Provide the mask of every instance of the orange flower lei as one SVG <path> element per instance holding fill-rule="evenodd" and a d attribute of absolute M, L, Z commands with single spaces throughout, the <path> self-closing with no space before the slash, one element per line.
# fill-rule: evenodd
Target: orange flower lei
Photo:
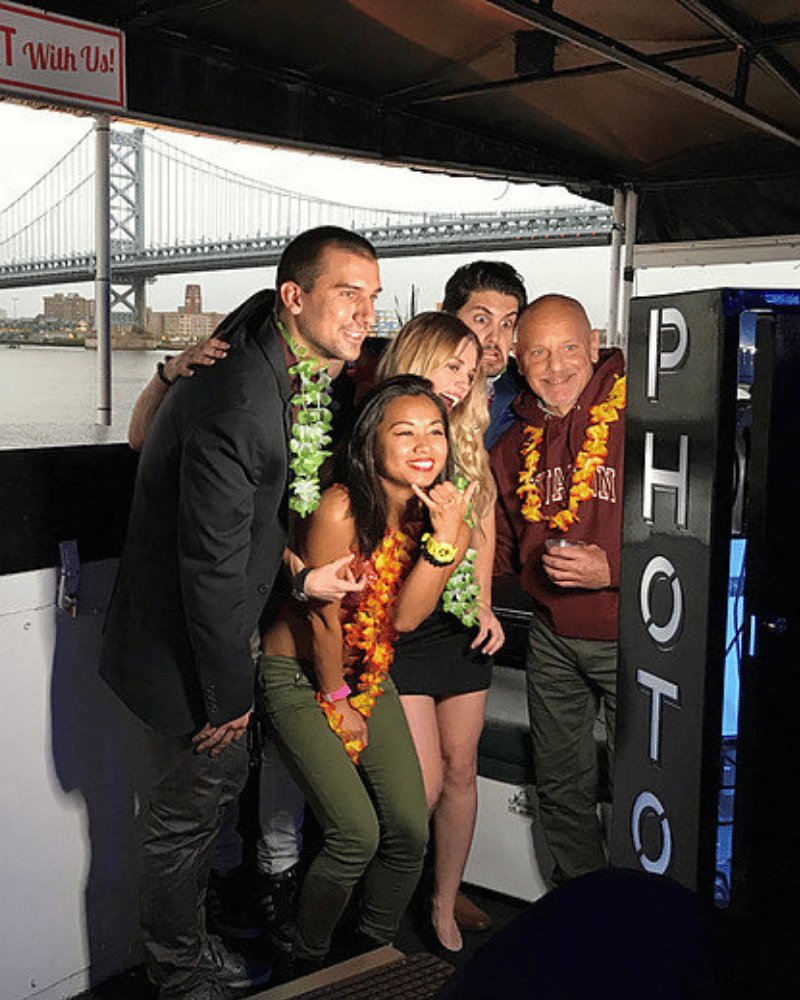
<path fill-rule="evenodd" d="M 368 719 L 377 699 L 383 692 L 382 685 L 393 661 L 396 632 L 390 621 L 389 612 L 414 561 L 411 555 L 418 544 L 411 536 L 398 532 L 386 535 L 373 557 L 374 575 L 366 584 L 352 619 L 343 626 L 345 651 L 361 653 L 361 672 L 356 686 L 358 693 L 349 699 L 349 704 Z M 360 740 L 347 741 L 342 727 L 342 715 L 335 710 L 335 705 L 324 701 L 318 692 L 317 699 L 327 717 L 330 727 L 345 743 L 345 750 L 356 765 L 360 762 L 359 754 L 364 748 Z"/>
<path fill-rule="evenodd" d="M 625 407 L 626 395 L 626 377 L 616 378 L 606 400 L 590 408 L 590 420 L 582 447 L 575 460 L 568 506 L 549 519 L 548 526 L 566 532 L 570 525 L 580 520 L 577 514 L 579 504 L 595 495 L 590 483 L 598 467 L 602 466 L 608 454 L 609 424 L 619 419 L 619 411 Z M 543 436 L 543 428 L 527 425 L 524 432 L 526 439 L 519 451 L 525 461 L 519 477 L 519 486 L 516 493 L 522 500 L 522 515 L 530 522 L 542 521 L 541 505 L 542 501 L 535 481 L 540 454 L 538 449 Z"/>

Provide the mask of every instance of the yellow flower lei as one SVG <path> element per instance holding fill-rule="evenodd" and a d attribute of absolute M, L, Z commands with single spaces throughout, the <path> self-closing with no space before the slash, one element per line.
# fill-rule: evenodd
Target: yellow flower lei
<path fill-rule="evenodd" d="M 361 653 L 361 672 L 356 686 L 358 693 L 349 699 L 349 704 L 365 718 L 369 718 L 377 698 L 383 693 L 382 685 L 393 661 L 396 632 L 390 620 L 390 610 L 414 561 L 412 554 L 418 543 L 411 536 L 399 532 L 385 536 L 372 560 L 375 570 L 374 580 L 367 581 L 352 619 L 343 626 L 345 651 Z M 359 754 L 364 748 L 360 740 L 345 741 L 341 714 L 335 710 L 335 705 L 324 701 L 318 692 L 317 699 L 327 718 L 330 727 L 345 743 L 345 749 L 355 765 L 359 763 Z"/>
<path fill-rule="evenodd" d="M 590 408 L 590 420 L 582 447 L 575 459 L 568 506 L 549 519 L 548 526 L 566 532 L 570 525 L 580 520 L 577 514 L 579 504 L 595 495 L 590 483 L 597 468 L 603 465 L 608 453 L 609 424 L 619 419 L 619 411 L 625 407 L 626 395 L 626 377 L 617 377 L 606 400 Z M 541 505 L 542 501 L 535 482 L 540 453 L 538 449 L 543 436 L 543 428 L 527 425 L 524 431 L 525 441 L 520 449 L 524 462 L 519 478 L 519 486 L 516 493 L 522 500 L 522 513 L 526 520 L 534 523 L 542 520 Z"/>

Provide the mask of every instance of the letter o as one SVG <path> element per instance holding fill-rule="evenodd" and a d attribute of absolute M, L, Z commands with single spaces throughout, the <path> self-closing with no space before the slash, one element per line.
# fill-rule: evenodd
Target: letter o
<path fill-rule="evenodd" d="M 648 563 L 643 572 L 640 583 L 640 608 L 642 621 L 651 637 L 658 645 L 665 646 L 671 642 L 681 627 L 683 615 L 683 597 L 681 584 L 674 566 L 665 556 L 655 556 Z M 652 585 L 658 576 L 664 576 L 671 585 L 672 601 L 672 609 L 668 622 L 660 626 L 655 623 L 650 606 L 650 596 Z"/>
<path fill-rule="evenodd" d="M 672 844 L 671 828 L 663 806 L 659 799 L 652 792 L 642 792 L 637 798 L 633 806 L 631 817 L 631 830 L 633 843 L 639 863 L 645 872 L 657 874 L 664 874 L 671 862 Z M 640 830 L 642 817 L 646 810 L 650 810 L 655 813 L 661 827 L 662 847 L 660 855 L 654 860 L 645 855 Z"/>

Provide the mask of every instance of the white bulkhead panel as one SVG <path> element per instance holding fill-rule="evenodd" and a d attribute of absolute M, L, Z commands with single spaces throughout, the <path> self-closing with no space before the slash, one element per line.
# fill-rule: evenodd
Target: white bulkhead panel
<path fill-rule="evenodd" d="M 138 856 L 138 802 L 149 759 L 144 729 L 98 678 L 97 663 L 102 625 L 117 563 L 109 560 L 81 566 L 77 618 L 55 608 L 58 571 L 54 568 L 0 577 L 0 703 L 3 707 L 3 723 L 0 727 L 0 842 L 4 858 L 0 870 L 0 999 L 68 998 L 138 961 L 136 888 Z"/>

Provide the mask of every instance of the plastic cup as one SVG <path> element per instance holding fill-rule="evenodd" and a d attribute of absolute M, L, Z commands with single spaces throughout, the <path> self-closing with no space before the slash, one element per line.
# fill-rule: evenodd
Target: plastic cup
<path fill-rule="evenodd" d="M 580 540 L 572 540 L 562 537 L 552 537 L 545 540 L 545 546 L 548 552 L 555 551 L 559 549 L 573 547 L 584 547 L 586 543 Z"/>

